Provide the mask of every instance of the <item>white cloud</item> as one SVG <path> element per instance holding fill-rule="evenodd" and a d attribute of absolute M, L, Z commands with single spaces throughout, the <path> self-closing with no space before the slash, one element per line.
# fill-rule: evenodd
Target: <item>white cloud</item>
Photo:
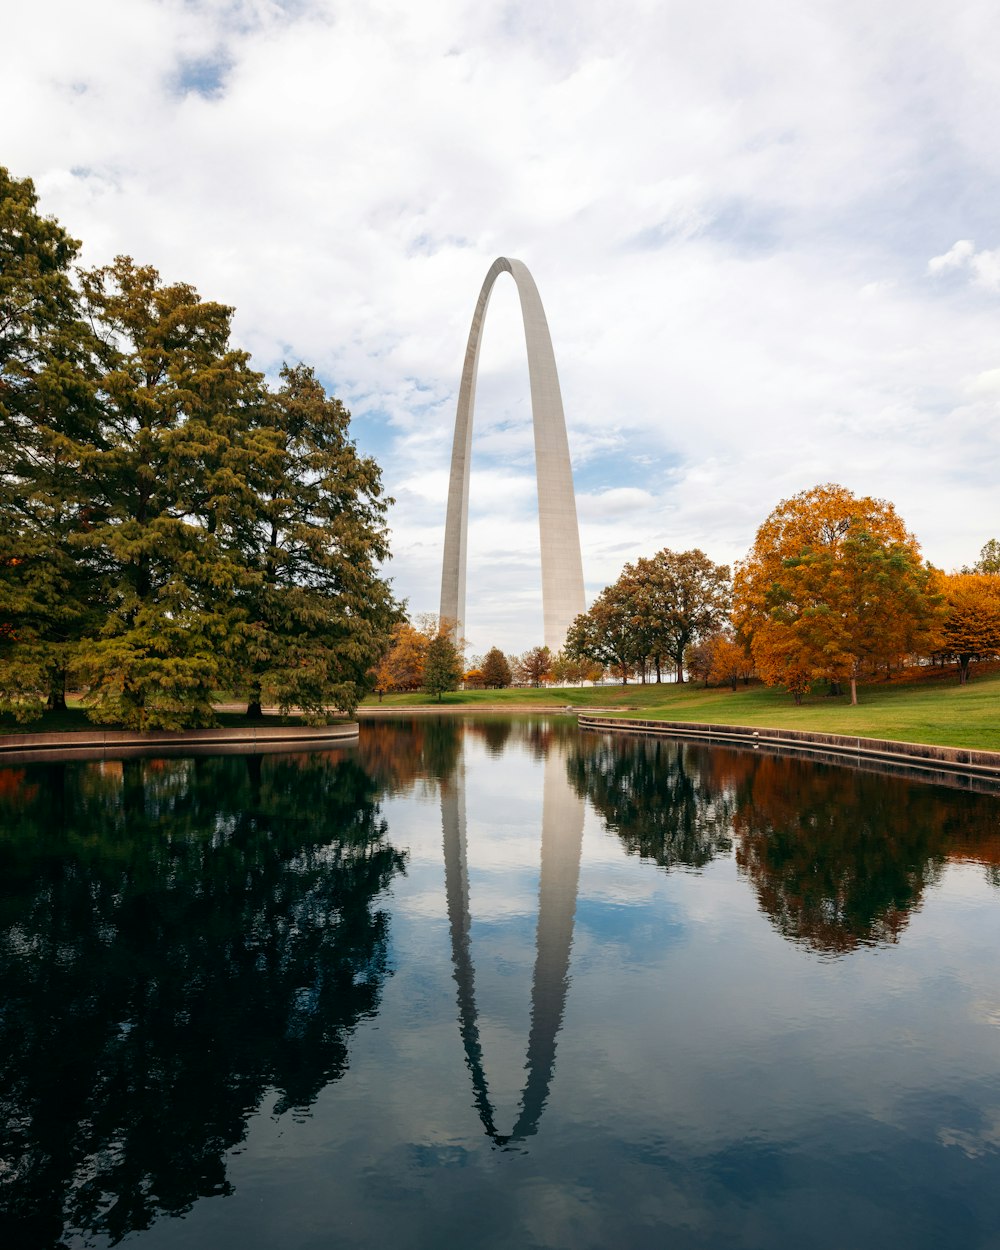
<path fill-rule="evenodd" d="M 583 521 L 601 520 L 647 514 L 657 506 L 657 500 L 648 490 L 632 487 L 617 487 L 591 494 L 579 494 L 577 501 L 579 518 Z"/>
<path fill-rule="evenodd" d="M 1000 397 L 1000 367 L 982 372 L 967 381 L 966 386 L 967 391 L 973 395 L 992 396 Z"/>
<path fill-rule="evenodd" d="M 937 274 L 964 267 L 969 264 L 975 253 L 975 243 L 970 240 L 959 240 L 944 254 L 933 257 L 928 264 L 928 273 Z"/>
<path fill-rule="evenodd" d="M 945 254 L 932 258 L 928 265 L 928 273 L 934 275 L 956 270 L 967 270 L 974 284 L 991 291 L 1000 291 L 1000 249 L 976 251 L 974 243 L 970 240 L 959 240 Z"/>
<path fill-rule="evenodd" d="M 989 290 L 994 291 L 1000 290 L 1000 249 L 980 251 L 971 260 L 975 283 Z"/>

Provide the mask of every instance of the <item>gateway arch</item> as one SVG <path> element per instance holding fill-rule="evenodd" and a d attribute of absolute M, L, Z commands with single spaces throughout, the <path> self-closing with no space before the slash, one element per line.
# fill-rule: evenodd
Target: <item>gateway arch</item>
<path fill-rule="evenodd" d="M 455 622 L 460 635 L 465 614 L 469 488 L 473 418 L 482 326 L 495 280 L 503 271 L 511 274 L 517 286 L 526 341 L 534 436 L 541 553 L 544 641 L 554 655 L 561 648 L 570 624 L 586 607 L 576 507 L 561 394 L 549 330 L 537 288 L 526 266 L 519 260 L 500 257 L 493 263 L 484 281 L 473 316 L 460 385 L 451 466 L 445 537 L 440 611 L 441 617 Z"/>

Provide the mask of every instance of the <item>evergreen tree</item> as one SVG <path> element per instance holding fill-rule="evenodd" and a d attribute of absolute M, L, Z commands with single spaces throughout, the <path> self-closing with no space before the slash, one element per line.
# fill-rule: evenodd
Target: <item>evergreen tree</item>
<path fill-rule="evenodd" d="M 107 614 L 99 636 L 88 639 L 81 653 L 81 666 L 92 687 L 92 719 L 137 728 L 179 728 L 213 723 L 213 691 L 231 677 L 233 652 L 246 627 L 237 596 L 246 579 L 244 556 L 236 539 L 254 505 L 247 474 L 249 455 L 243 434 L 260 399 L 260 377 L 249 368 L 248 356 L 229 345 L 231 308 L 203 300 L 189 284 L 163 285 L 156 270 L 120 256 L 112 265 L 82 274 L 84 309 L 97 330 L 101 415 L 101 439 L 81 451 L 82 475 L 94 498 L 85 544 L 103 575 Z"/>
<path fill-rule="evenodd" d="M 33 186 L 0 170 L 0 708 L 29 719 L 63 699 L 70 664 L 89 687 L 91 719 L 136 728 L 181 728 L 212 723 L 216 689 L 242 686 L 258 712 L 262 696 L 321 718 L 330 706 L 351 712 L 400 612 L 378 567 L 389 553 L 379 466 L 359 454 L 349 435 L 349 414 L 304 365 L 283 369 L 280 389 L 273 393 L 230 341 L 231 308 L 202 299 L 188 283 L 164 284 L 156 270 L 125 258 L 75 277 L 71 268 L 79 246 L 57 223 L 38 215 Z"/>
<path fill-rule="evenodd" d="M 349 435 L 350 414 L 339 400 L 328 396 L 311 368 L 301 365 L 281 369 L 281 389 L 267 395 L 252 435 L 259 474 L 253 477 L 255 526 L 249 561 L 252 578 L 240 596 L 247 623 L 240 637 L 239 660 L 250 711 L 259 713 L 262 698 L 273 699 L 284 711 L 294 706 L 317 718 L 332 707 L 351 714 L 370 683 L 369 671 L 382 655 L 399 612 L 387 582 L 379 574 L 379 563 L 388 556 L 388 537 L 384 521 L 388 502 L 382 495 L 380 471 L 374 460 L 360 455 Z"/>
<path fill-rule="evenodd" d="M 460 655 L 448 633 L 440 633 L 430 643 L 427 650 L 424 672 L 424 685 L 429 693 L 436 694 L 440 703 L 443 692 L 457 690 L 462 679 L 463 669 Z"/>
<path fill-rule="evenodd" d="M 482 684 L 487 688 L 501 689 L 510 686 L 512 679 L 512 675 L 510 665 L 504 653 L 497 647 L 493 647 L 486 653 L 481 666 Z"/>
<path fill-rule="evenodd" d="M 81 492 L 79 456 L 81 441 L 96 438 L 92 338 L 80 314 L 70 268 L 80 246 L 55 221 L 39 215 L 32 181 L 14 179 L 0 167 L 0 708 L 28 720 L 45 706 L 64 706 L 66 673 L 80 638 L 97 624 L 100 600 L 93 574 L 75 542 L 86 514 L 86 496 Z"/>

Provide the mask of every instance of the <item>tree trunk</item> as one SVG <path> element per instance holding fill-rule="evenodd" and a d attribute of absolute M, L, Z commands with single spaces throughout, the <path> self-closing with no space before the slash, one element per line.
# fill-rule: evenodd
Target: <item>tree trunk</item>
<path fill-rule="evenodd" d="M 830 678 L 828 696 L 833 697 L 839 696 L 843 693 L 841 683 L 837 680 Z"/>
<path fill-rule="evenodd" d="M 683 660 L 678 660 L 676 663 L 676 680 L 678 684 L 684 684 L 684 677 Z"/>
<path fill-rule="evenodd" d="M 662 680 L 661 671 L 661 661 L 660 656 L 658 653 L 655 657 L 656 684 L 661 684 Z"/>
<path fill-rule="evenodd" d="M 49 694 L 47 701 L 47 706 L 50 711 L 65 711 L 67 707 L 66 700 L 66 669 L 60 666 L 53 674 Z"/>
<path fill-rule="evenodd" d="M 970 663 L 972 658 L 971 654 L 963 654 L 958 657 L 960 669 L 960 685 L 968 684 Z"/>
<path fill-rule="evenodd" d="M 263 715 L 261 699 L 262 695 L 261 686 L 259 680 L 252 683 L 248 695 L 247 717 L 251 719 L 262 719 Z"/>
<path fill-rule="evenodd" d="M 852 673 L 850 680 L 851 697 L 850 702 L 852 706 L 856 706 L 858 702 L 857 695 L 857 687 L 856 676 Z"/>

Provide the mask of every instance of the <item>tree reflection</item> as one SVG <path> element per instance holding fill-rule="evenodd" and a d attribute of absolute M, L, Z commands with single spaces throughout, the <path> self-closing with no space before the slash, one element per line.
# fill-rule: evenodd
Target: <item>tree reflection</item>
<path fill-rule="evenodd" d="M 467 738 L 481 741 L 490 755 L 497 757 L 513 745 L 525 749 L 537 760 L 545 759 L 553 745 L 566 748 L 580 736 L 575 722 L 569 717 L 525 717 L 520 719 L 496 716 L 476 718 L 465 716 L 423 714 L 409 717 L 370 717 L 362 722 L 357 757 L 385 793 L 402 794 L 424 783 L 436 794 L 438 786 L 453 779 Z"/>
<path fill-rule="evenodd" d="M 430 783 L 435 788 L 454 774 L 461 754 L 464 727 L 461 721 L 454 717 L 424 715 L 407 719 L 370 718 L 362 722 L 358 747 L 358 758 L 368 774 L 376 781 L 383 793 L 398 794 L 407 792 L 420 783 Z"/>
<path fill-rule="evenodd" d="M 585 795 L 628 852 L 649 859 L 665 868 L 700 867 L 734 848 L 738 869 L 752 886 L 762 909 L 782 935 L 820 954 L 839 955 L 865 945 L 894 943 L 947 861 L 983 864 L 989 881 L 1000 885 L 1000 844 L 995 797 L 880 773 L 755 752 L 648 738 L 584 736 L 569 757 L 569 777 L 580 794 Z"/>
<path fill-rule="evenodd" d="M 321 1089 L 347 1069 L 349 1036 L 359 1020 L 376 1012 L 387 964 L 387 917 L 373 903 L 405 864 L 385 839 L 370 779 L 350 758 L 318 754 L 49 764 L 22 770 L 18 790 L 0 784 L 0 873 L 5 884 L 0 921 L 0 1160 L 0 1245 L 56 1245 L 65 1228 L 85 1237 L 104 1234 L 114 1242 L 165 1213 L 182 1213 L 200 1196 L 228 1192 L 224 1153 L 244 1138 L 247 1118 L 273 1089 L 273 1112 L 307 1108 Z"/>
<path fill-rule="evenodd" d="M 914 910 L 919 909 L 925 888 L 939 878 L 944 864 L 951 859 L 971 859 L 989 865 L 998 848 L 995 827 L 995 801 L 991 797 L 912 782 L 899 777 L 769 756 L 758 757 L 751 785 L 742 792 L 734 821 L 739 869 L 753 886 L 762 908 L 783 935 L 819 953 L 839 955 L 860 946 L 896 942 Z"/>
<path fill-rule="evenodd" d="M 495 719 L 474 724 L 470 728 L 472 732 L 482 739 L 490 756 L 498 757 L 502 756 L 515 729 L 514 725 L 507 717 L 499 717 Z"/>
<path fill-rule="evenodd" d="M 606 735 L 582 738 L 568 760 L 569 779 L 580 795 L 587 797 L 609 830 L 619 836 L 627 853 L 649 859 L 666 868 L 681 867 L 700 868 L 732 847 L 731 829 L 733 802 L 731 790 L 719 782 L 710 749 L 656 738 L 622 738 Z"/>

